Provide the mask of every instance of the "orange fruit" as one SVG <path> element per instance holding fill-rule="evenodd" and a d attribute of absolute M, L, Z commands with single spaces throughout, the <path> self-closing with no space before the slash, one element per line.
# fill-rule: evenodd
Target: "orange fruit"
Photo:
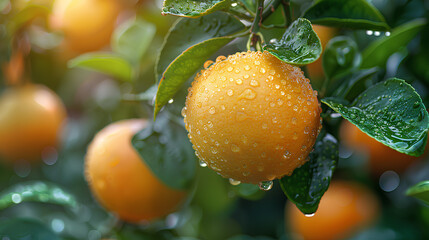
<path fill-rule="evenodd" d="M 323 50 L 324 50 L 326 45 L 329 41 L 329 40 L 335 36 L 337 31 L 335 28 L 318 25 L 312 25 L 314 31 L 315 31 L 319 38 L 321 42 Z M 318 81 L 324 78 L 324 72 L 322 64 L 322 54 L 321 57 L 314 62 L 310 64 L 306 65 L 307 69 L 308 75 L 311 80 Z"/>
<path fill-rule="evenodd" d="M 42 159 L 41 156 L 44 150 L 57 146 L 59 133 L 66 119 L 66 111 L 64 106 L 59 97 L 51 90 L 41 85 L 28 84 L 23 86 L 15 87 L 7 89 L 0 97 L 0 157 L 10 163 L 18 161 L 38 162 Z"/>
<path fill-rule="evenodd" d="M 379 214 L 380 208 L 377 198 L 374 194 L 364 187 L 355 183 L 342 181 L 332 181 L 328 190 L 321 199 L 318 210 L 313 217 L 307 217 L 301 212 L 290 202 L 287 203 L 285 216 L 286 220 L 286 228 L 290 230 L 301 237 L 298 239 L 311 240 L 336 240 L 343 239 L 368 226 L 376 220 Z"/>
<path fill-rule="evenodd" d="M 381 175 L 384 171 L 392 170 L 398 173 L 401 173 L 414 163 L 418 158 L 397 151 L 379 142 L 373 138 L 369 136 L 363 132 L 357 127 L 348 121 L 344 120 L 341 126 L 340 132 L 341 138 L 346 146 L 354 150 L 366 152 L 368 155 L 368 159 L 369 169 L 372 174 L 377 175 Z"/>
<path fill-rule="evenodd" d="M 233 54 L 227 58 L 220 56 L 216 62 L 196 76 L 187 96 L 186 105 L 183 111 L 184 120 L 197 156 L 211 168 L 216 171 L 224 177 L 247 183 L 255 183 L 272 180 L 286 175 L 290 175 L 294 169 L 305 163 L 308 155 L 311 151 L 321 127 L 320 108 L 316 92 L 312 88 L 300 69 L 283 62 L 267 52 L 249 52 Z M 206 66 L 212 62 L 206 62 Z"/>
<path fill-rule="evenodd" d="M 103 206 L 110 211 L 116 213 L 121 219 L 131 222 L 150 221 L 164 216 L 176 210 L 186 196 L 185 192 L 172 189 L 160 181 L 145 164 L 143 160 L 132 146 L 131 141 L 133 135 L 147 126 L 146 120 L 133 119 L 120 121 L 109 125 L 96 134 L 87 151 L 85 168 L 86 178 L 89 184 L 91 191 Z"/>
<path fill-rule="evenodd" d="M 62 31 L 64 35 L 64 44 L 73 51 L 80 53 L 98 50 L 109 44 L 111 36 L 114 30 L 118 16 L 121 11 L 121 6 L 117 0 L 56 0 L 53 6 L 52 15 L 50 19 L 51 26 L 55 29 Z"/>

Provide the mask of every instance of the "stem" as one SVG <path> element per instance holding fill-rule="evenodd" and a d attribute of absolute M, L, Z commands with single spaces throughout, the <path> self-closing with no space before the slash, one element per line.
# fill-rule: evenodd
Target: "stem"
<path fill-rule="evenodd" d="M 257 5 L 258 5 L 255 18 L 250 29 L 251 34 L 248 41 L 247 48 L 250 50 L 251 47 L 255 47 L 259 52 L 262 39 L 260 36 L 259 31 L 260 27 L 262 24 L 262 16 L 264 5 L 264 0 L 257 0 Z"/>
<path fill-rule="evenodd" d="M 267 7 L 265 11 L 264 11 L 262 15 L 262 19 L 264 20 L 270 16 L 277 8 L 281 3 L 284 0 L 274 0 L 271 4 L 271 5 Z"/>
<path fill-rule="evenodd" d="M 282 0 L 281 2 L 283 6 L 286 17 L 286 26 L 289 26 L 292 22 L 292 12 L 290 6 L 290 0 Z"/>

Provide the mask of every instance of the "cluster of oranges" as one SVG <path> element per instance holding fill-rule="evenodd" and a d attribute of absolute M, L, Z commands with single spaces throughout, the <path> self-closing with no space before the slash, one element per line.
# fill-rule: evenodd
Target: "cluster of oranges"
<path fill-rule="evenodd" d="M 207 62 L 192 84 L 182 113 L 195 153 L 204 164 L 233 182 L 258 183 L 263 186 L 268 182 L 290 174 L 306 162 L 322 126 L 320 105 L 316 93 L 300 68 L 283 62 L 267 52 L 256 52 L 248 51 L 224 57 L 220 55 L 215 62 Z M 102 205 L 125 221 L 133 222 L 150 221 L 164 216 L 176 210 L 188 194 L 184 191 L 169 188 L 154 175 L 131 144 L 132 136 L 147 126 L 147 120 L 133 119 L 114 123 L 101 130 L 89 145 L 85 161 L 85 176 L 93 193 Z M 66 120 L 66 109 L 57 95 L 46 87 L 33 84 L 24 84 L 8 88 L 0 97 L 0 158 L 10 163 L 25 161 L 36 163 L 47 148 L 57 147 L 59 134 Z M 378 202 L 369 190 L 355 184 L 344 182 L 334 182 L 321 201 L 316 217 L 307 218 L 291 205 L 287 206 L 286 216 L 288 227 L 305 239 L 339 239 L 364 226 L 377 218 Z M 50 25 L 64 34 L 64 48 L 80 53 L 97 50 L 107 45 L 124 6 L 114 0 L 55 0 Z M 371 168 L 377 174 L 387 170 L 400 171 L 409 165 L 409 159 L 372 139 L 349 123 L 343 125 L 344 140 L 350 147 L 363 146 L 369 151 Z M 309 75 L 315 79 L 323 75 L 320 61 L 308 66 Z M 316 27 L 324 46 L 335 30 Z M 318 227 L 312 233 L 304 229 Z M 337 227 L 329 231 L 331 225 Z"/>

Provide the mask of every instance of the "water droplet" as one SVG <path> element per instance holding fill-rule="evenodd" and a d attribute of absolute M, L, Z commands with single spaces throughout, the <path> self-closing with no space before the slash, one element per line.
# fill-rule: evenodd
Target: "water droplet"
<path fill-rule="evenodd" d="M 267 123 L 263 123 L 262 125 L 262 129 L 267 129 L 268 127 Z"/>
<path fill-rule="evenodd" d="M 227 90 L 227 94 L 228 96 L 232 96 L 233 95 L 233 91 L 234 90 L 231 89 Z"/>
<path fill-rule="evenodd" d="M 231 151 L 234 152 L 239 152 L 240 150 L 240 149 L 237 145 L 233 144 L 231 146 Z"/>
<path fill-rule="evenodd" d="M 246 79 L 250 78 L 249 77 L 248 73 L 247 75 L 246 73 L 243 77 Z"/>
<path fill-rule="evenodd" d="M 260 71 L 260 73 L 264 73 L 263 74 L 267 71 L 263 68 L 261 68 Z"/>
<path fill-rule="evenodd" d="M 292 124 L 294 124 L 294 126 L 297 122 L 297 118 L 293 117 L 291 120 Z"/>
<path fill-rule="evenodd" d="M 306 217 L 312 217 L 316 214 L 314 213 L 310 213 L 312 214 L 305 214 Z"/>
<path fill-rule="evenodd" d="M 259 82 L 258 81 L 253 79 L 253 80 L 250 81 L 250 85 L 254 87 L 255 87 L 259 86 Z"/>
<path fill-rule="evenodd" d="M 263 182 L 259 182 L 258 185 L 261 190 L 267 191 L 271 189 L 272 189 L 273 185 L 273 181 L 261 181 Z"/>
<path fill-rule="evenodd" d="M 232 185 L 236 186 L 240 184 L 241 182 L 237 180 L 235 180 L 231 178 L 229 178 L 229 183 Z"/>
<path fill-rule="evenodd" d="M 242 80 L 241 79 L 237 79 L 236 82 L 239 86 L 240 85 L 242 84 Z"/>
<path fill-rule="evenodd" d="M 245 65 L 244 68 L 246 70 L 250 70 L 250 66 L 249 65 Z"/>
<path fill-rule="evenodd" d="M 260 65 L 260 61 L 255 61 L 254 64 L 256 65 Z"/>
<path fill-rule="evenodd" d="M 210 115 L 211 114 L 214 114 L 216 112 L 215 107 L 211 107 L 209 110 Z"/>
<path fill-rule="evenodd" d="M 167 102 L 170 104 L 174 102 L 174 99 L 171 99 Z"/>
<path fill-rule="evenodd" d="M 20 194 L 15 193 L 13 194 L 12 194 L 11 198 L 13 203 L 18 204 L 22 202 L 22 199 Z"/>
<path fill-rule="evenodd" d="M 229 72 L 233 71 L 233 67 L 228 67 L 227 70 Z"/>
<path fill-rule="evenodd" d="M 183 116 L 185 119 L 186 115 L 186 112 L 187 108 L 185 107 L 183 107 L 181 111 L 182 118 Z"/>
<path fill-rule="evenodd" d="M 242 98 L 246 99 L 251 100 L 255 98 L 256 96 L 256 92 L 254 90 L 250 89 L 246 89 L 240 94 L 239 99 L 244 99 Z"/>
<path fill-rule="evenodd" d="M 204 68 L 207 69 L 213 64 L 213 61 L 209 60 L 204 63 Z"/>
<path fill-rule="evenodd" d="M 217 62 L 223 61 L 227 59 L 225 56 L 220 55 L 220 57 L 219 55 L 216 59 L 216 63 Z"/>
<path fill-rule="evenodd" d="M 207 167 L 207 163 L 201 160 L 199 160 L 199 165 L 202 167 Z"/>
<path fill-rule="evenodd" d="M 241 140 L 244 144 L 247 144 L 248 140 L 247 136 L 246 135 L 242 135 Z"/>

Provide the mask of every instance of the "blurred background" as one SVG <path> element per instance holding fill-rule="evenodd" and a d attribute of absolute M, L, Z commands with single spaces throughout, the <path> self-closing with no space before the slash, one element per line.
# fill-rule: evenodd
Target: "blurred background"
<path fill-rule="evenodd" d="M 407 189 L 418 182 L 429 179 L 428 155 L 417 158 L 398 153 L 376 142 L 342 119 L 340 115 L 332 114 L 330 121 L 337 126 L 336 133 L 340 143 L 340 161 L 329 190 L 325 195 L 315 216 L 305 216 L 288 202 L 277 181 L 270 191 L 265 192 L 250 184 L 233 185 L 207 168 L 197 167 L 197 176 L 184 204 L 175 212 L 149 223 L 132 224 L 124 222 L 102 207 L 94 198 L 85 179 L 85 155 L 94 135 L 110 123 L 129 118 L 152 118 L 151 100 L 142 102 L 137 99 L 142 92 L 153 98 L 155 79 L 155 62 L 165 36 L 177 17 L 161 15 L 162 0 L 0 0 L 0 146 L 0 209 L 0 239 L 184 239 L 259 239 L 429 239 L 429 208 L 421 202 L 404 194 Z M 70 60 L 89 52 L 107 53 L 118 52 L 112 42 L 128 26 L 137 21 L 144 30 L 140 40 L 148 42 L 139 57 L 130 60 L 135 81 L 119 81 L 114 77 L 74 66 Z M 428 105 L 429 69 L 429 25 L 417 37 L 390 57 L 385 67 L 371 77 L 374 82 L 395 76 L 409 81 Z M 392 28 L 418 18 L 429 18 L 429 2 L 424 0 L 373 0 L 372 2 L 384 16 Z M 324 46 L 333 37 L 343 35 L 352 38 L 360 51 L 373 41 L 388 36 L 390 32 L 356 31 L 314 26 Z M 50 114 L 56 116 L 56 120 L 50 123 L 45 116 L 26 115 L 26 111 L 17 111 L 18 106 L 34 109 L 41 101 L 50 106 Z M 304 70 L 316 88 L 325 79 L 320 61 L 310 65 Z M 245 50 L 245 40 L 233 42 L 222 50 L 223 55 Z M 11 131 L 10 126 L 17 122 L 25 123 L 31 134 L 26 134 L 25 141 L 14 141 L 24 127 Z M 170 107 L 180 110 L 183 106 L 185 89 Z M 293 5 L 297 13 L 311 1 L 294 0 Z M 30 83 L 34 88 L 18 91 L 18 87 Z M 49 142 L 52 146 L 41 148 L 42 141 Z"/>

